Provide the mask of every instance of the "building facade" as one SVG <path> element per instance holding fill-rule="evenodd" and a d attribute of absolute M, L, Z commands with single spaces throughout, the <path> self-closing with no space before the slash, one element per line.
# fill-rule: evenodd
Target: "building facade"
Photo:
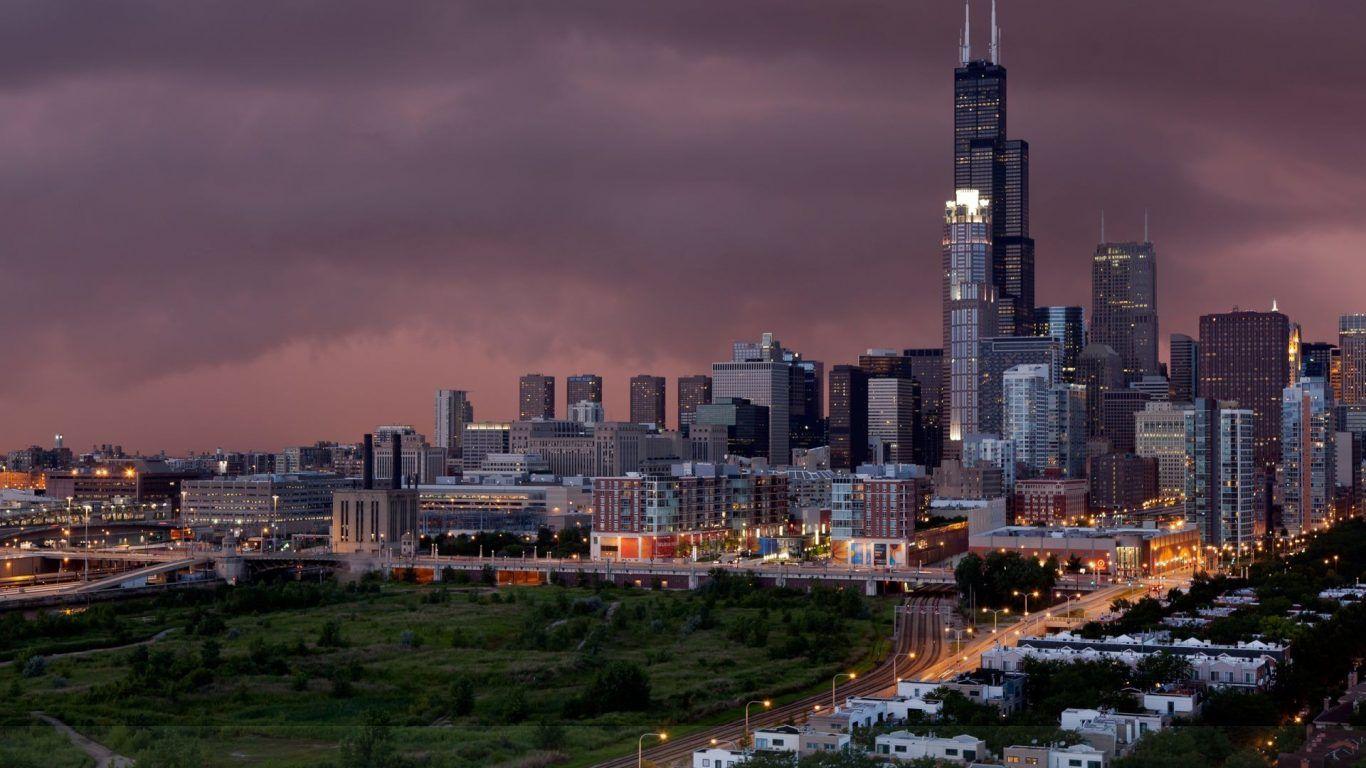
<path fill-rule="evenodd" d="M 1304 378 L 1294 385 L 1284 389 L 1282 401 L 1282 470 L 1281 475 L 1282 525 L 1290 535 L 1296 535 L 1321 528 L 1331 523 L 1335 517 L 1336 485 L 1336 459 L 1333 402 L 1329 385 L 1323 378 Z"/>
<path fill-rule="evenodd" d="M 980 432 L 979 391 L 981 340 L 996 336 L 998 327 L 997 289 L 993 282 L 992 215 L 990 201 L 974 188 L 959 188 L 955 200 L 946 203 L 942 244 L 944 360 L 947 384 L 945 389 L 947 422 L 945 456 L 957 458 L 964 436 Z"/>
<path fill-rule="evenodd" d="M 519 402 L 518 421 L 528 421 L 534 419 L 553 419 L 555 415 L 555 377 L 536 373 L 522 376 L 519 380 Z"/>
<path fill-rule="evenodd" d="M 629 383 L 630 391 L 630 421 L 639 424 L 651 424 L 663 429 L 666 425 L 666 395 L 667 383 L 665 377 L 641 374 L 631 378 Z"/>
<path fill-rule="evenodd" d="M 1078 359 L 1087 342 L 1084 308 L 1078 306 L 1044 306 L 1035 308 L 1034 330 L 1036 335 L 1054 339 L 1059 343 L 1061 351 L 1061 360 L 1060 377 L 1063 382 L 1076 384 Z"/>
<path fill-rule="evenodd" d="M 1205 315 L 1200 318 L 1199 392 L 1201 397 L 1217 401 L 1234 401 L 1239 408 L 1251 410 L 1255 423 L 1255 459 L 1260 466 L 1269 466 L 1281 460 L 1281 398 L 1283 389 L 1290 384 L 1290 325 L 1287 317 L 1279 312 L 1235 311 L 1227 313 Z"/>
<path fill-rule="evenodd" d="M 678 425 L 680 430 L 685 430 L 693 424 L 695 413 L 700 406 L 710 403 L 712 399 L 712 378 L 707 375 L 680 376 L 677 381 L 677 395 Z"/>
<path fill-rule="evenodd" d="M 1092 312 L 1090 342 L 1108 345 L 1120 355 L 1127 381 L 1141 376 L 1158 374 L 1158 324 L 1156 286 L 1156 261 L 1153 243 L 1146 242 L 1101 243 L 1097 247 L 1092 262 Z"/>

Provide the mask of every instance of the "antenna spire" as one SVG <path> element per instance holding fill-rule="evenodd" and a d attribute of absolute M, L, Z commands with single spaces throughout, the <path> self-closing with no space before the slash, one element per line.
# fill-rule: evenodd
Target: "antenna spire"
<path fill-rule="evenodd" d="M 1147 208 L 1145 208 L 1144 213 L 1144 242 L 1150 242 L 1149 235 L 1149 212 Z"/>
<path fill-rule="evenodd" d="M 1000 64 L 999 41 L 999 29 L 997 25 L 996 14 L 996 1 L 992 0 L 991 7 L 991 33 L 989 53 L 991 61 Z"/>
<path fill-rule="evenodd" d="M 1105 235 L 1105 219 L 1103 207 L 1100 211 L 1100 241 L 1102 245 L 1106 242 Z"/>
<path fill-rule="evenodd" d="M 965 0 L 964 7 L 964 24 L 960 44 L 960 57 L 962 65 L 965 66 L 970 62 L 971 58 L 970 29 L 970 13 L 969 0 Z"/>

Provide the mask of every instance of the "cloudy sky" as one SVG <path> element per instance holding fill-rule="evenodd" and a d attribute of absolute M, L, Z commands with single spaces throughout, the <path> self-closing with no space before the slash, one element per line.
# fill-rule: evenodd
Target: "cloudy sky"
<path fill-rule="evenodd" d="M 962 9 L 957 0 L 684 2 L 79 2 L 11 0 L 0 7 L 0 450 L 49 441 L 60 430 L 78 450 L 103 441 L 143 450 L 257 449 L 354 436 L 378 423 L 411 422 L 430 433 L 434 388 L 471 389 L 480 419 L 512 414 L 517 374 L 541 370 L 561 377 L 590 370 L 606 376 L 608 416 L 624 417 L 628 376 L 650 371 L 672 378 L 726 357 L 731 340 L 774 330 L 784 343 L 833 366 L 868 348 L 939 344 L 938 221 L 950 190 L 951 81 Z M 1031 141 L 1038 302 L 1085 304 L 1101 207 L 1112 239 L 1139 237 L 1146 206 L 1159 255 L 1161 333 L 1195 331 L 1199 313 L 1278 304 L 1315 339 L 1332 337 L 1339 312 L 1366 311 L 1366 141 L 1366 54 L 1360 44 L 1366 6 L 1358 2 L 1000 1 L 1005 62 L 1010 72 L 1010 135 Z M 985 44 L 987 3 L 975 0 L 978 50 Z"/>

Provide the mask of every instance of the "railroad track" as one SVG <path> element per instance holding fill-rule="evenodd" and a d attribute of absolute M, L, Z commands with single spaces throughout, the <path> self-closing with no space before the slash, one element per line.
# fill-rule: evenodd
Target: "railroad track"
<path fill-rule="evenodd" d="M 939 606 L 950 602 L 941 595 L 913 595 L 907 598 L 897 612 L 894 633 L 895 651 L 871 670 L 836 687 L 836 701 L 842 701 L 847 697 L 886 694 L 895 688 L 896 678 L 906 679 L 933 666 L 947 647 L 943 637 L 944 615 Z M 667 740 L 644 751 L 644 757 L 656 766 L 690 765 L 693 751 L 710 745 L 714 739 L 719 744 L 741 741 L 744 731 L 744 719 Z M 751 730 L 780 724 L 804 722 L 818 707 L 829 708 L 830 696 L 828 692 L 809 696 L 750 715 Z M 638 756 L 631 754 L 599 763 L 593 768 L 635 768 Z M 916 655 L 914 659 L 908 657 L 913 650 Z"/>

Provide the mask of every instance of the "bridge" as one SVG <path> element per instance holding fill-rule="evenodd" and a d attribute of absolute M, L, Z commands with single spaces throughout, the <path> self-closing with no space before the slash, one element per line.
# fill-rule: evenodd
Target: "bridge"
<path fill-rule="evenodd" d="M 878 567 L 788 562 L 737 562 L 729 564 L 683 561 L 598 561 L 579 559 L 428 556 L 397 557 L 390 554 L 339 554 L 323 548 L 285 552 L 247 552 L 196 547 L 73 550 L 69 549 L 15 550 L 0 553 L 7 576 L 13 562 L 61 561 L 59 578 L 45 578 L 31 565 L 31 579 L 16 576 L 0 580 L 13 586 L 0 590 L 0 606 L 28 602 L 37 596 L 48 600 L 64 595 L 77 596 L 111 590 L 147 587 L 162 576 L 169 583 L 213 578 L 235 583 L 275 570 L 328 569 L 352 576 L 375 570 L 398 575 L 410 570 L 419 581 L 442 581 L 455 573 L 475 581 L 488 579 L 500 585 L 557 583 L 577 586 L 608 582 L 621 586 L 668 589 L 695 589 L 711 580 L 715 572 L 722 571 L 754 578 L 760 585 L 804 589 L 817 586 L 856 587 L 870 595 L 927 588 L 952 589 L 956 584 L 952 568 L 927 566 Z M 1070 574 L 1058 582 L 1059 589 L 1088 592 L 1108 586 L 1108 580 Z M 72 561 L 100 564 L 84 579 L 81 566 L 67 569 Z"/>

